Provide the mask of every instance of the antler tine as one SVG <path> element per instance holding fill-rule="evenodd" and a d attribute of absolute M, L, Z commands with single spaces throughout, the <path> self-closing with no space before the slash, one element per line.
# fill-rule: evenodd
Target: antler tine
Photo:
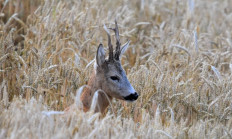
<path fill-rule="evenodd" d="M 108 40 L 109 54 L 109 60 L 113 60 L 113 47 L 111 41 L 111 39 L 109 31 L 105 25 L 104 23 L 104 30 L 107 32 Z"/>
<path fill-rule="evenodd" d="M 120 53 L 120 49 L 121 43 L 120 42 L 119 31 L 117 23 L 117 21 L 115 18 L 115 28 L 114 29 L 110 28 L 115 32 L 116 42 L 116 46 L 115 59 L 118 60 L 119 60 Z"/>

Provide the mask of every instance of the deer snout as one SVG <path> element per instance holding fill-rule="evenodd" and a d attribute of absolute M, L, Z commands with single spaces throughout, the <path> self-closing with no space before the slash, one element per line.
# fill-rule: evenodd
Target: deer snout
<path fill-rule="evenodd" d="M 129 95 L 123 98 L 128 101 L 133 101 L 137 100 L 138 97 L 138 93 L 136 92 L 134 93 Z"/>

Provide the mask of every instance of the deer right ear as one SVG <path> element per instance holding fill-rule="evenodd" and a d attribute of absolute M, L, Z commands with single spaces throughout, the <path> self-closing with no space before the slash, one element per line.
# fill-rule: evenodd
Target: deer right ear
<path fill-rule="evenodd" d="M 100 44 L 97 50 L 96 61 L 97 61 L 97 65 L 100 66 L 105 62 L 105 52 L 102 44 Z"/>
<path fill-rule="evenodd" d="M 128 47 L 129 47 L 130 41 L 127 42 L 127 43 L 123 45 L 120 51 L 120 57 L 124 54 Z"/>

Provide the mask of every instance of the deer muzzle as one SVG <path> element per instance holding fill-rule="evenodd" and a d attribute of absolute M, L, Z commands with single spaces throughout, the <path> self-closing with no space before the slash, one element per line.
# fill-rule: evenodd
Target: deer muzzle
<path fill-rule="evenodd" d="M 129 95 L 123 98 L 128 101 L 133 101 L 137 100 L 138 97 L 138 93 L 136 92 L 134 93 Z"/>

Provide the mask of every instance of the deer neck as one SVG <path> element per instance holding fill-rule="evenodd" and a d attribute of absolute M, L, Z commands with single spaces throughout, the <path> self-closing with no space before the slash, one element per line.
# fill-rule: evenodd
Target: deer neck
<path fill-rule="evenodd" d="M 88 84 L 89 88 L 86 87 L 83 92 L 81 96 L 81 100 L 83 104 L 83 109 L 85 112 L 89 111 L 89 110 L 91 106 L 92 101 L 94 94 L 97 90 L 102 89 L 98 82 L 97 82 L 95 73 L 93 73 L 89 81 L 88 80 Z M 104 113 L 105 109 L 107 108 L 109 104 L 112 99 L 111 97 L 104 93 L 99 91 L 98 95 L 98 99 L 96 107 L 94 111 L 97 112 L 99 112 Z"/>

